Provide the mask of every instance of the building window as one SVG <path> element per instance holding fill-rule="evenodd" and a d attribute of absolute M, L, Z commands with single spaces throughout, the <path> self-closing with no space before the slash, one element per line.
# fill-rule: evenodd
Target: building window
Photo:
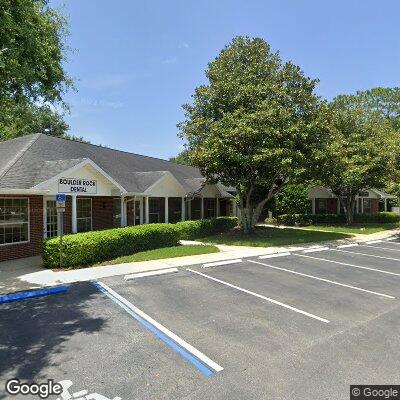
<path fill-rule="evenodd" d="M 119 198 L 114 198 L 113 201 L 113 226 L 116 227 L 120 227 L 121 225 L 121 199 Z"/>
<path fill-rule="evenodd" d="M 46 236 L 47 238 L 54 237 L 58 235 L 57 211 L 56 206 L 56 201 L 54 200 L 47 200 L 46 203 Z"/>
<path fill-rule="evenodd" d="M 161 204 L 161 199 L 155 198 L 149 198 L 149 223 L 155 223 L 164 222 L 162 221 L 161 220 L 161 213 L 160 211 L 163 204 Z"/>
<path fill-rule="evenodd" d="M 363 200 L 362 198 L 363 206 L 363 213 L 371 213 L 372 211 L 372 204 L 371 199 L 368 199 L 364 198 Z"/>
<path fill-rule="evenodd" d="M 28 199 L 8 198 L 0 198 L 0 245 L 15 243 L 27 242 L 29 239 L 29 203 Z"/>
<path fill-rule="evenodd" d="M 182 215 L 182 199 L 180 198 L 170 197 L 168 200 L 168 206 L 169 210 L 168 214 L 170 223 L 175 223 L 179 221 L 181 221 Z"/>
<path fill-rule="evenodd" d="M 319 214 L 326 214 L 328 209 L 327 204 L 327 199 L 325 198 L 317 198 L 316 201 L 316 213 Z"/>
<path fill-rule="evenodd" d="M 204 218 L 212 218 L 216 217 L 216 199 L 214 198 L 205 198 L 204 201 Z"/>
<path fill-rule="evenodd" d="M 86 232 L 92 230 L 92 202 L 91 198 L 77 198 L 77 232 Z"/>
<path fill-rule="evenodd" d="M 191 202 L 191 219 L 193 220 L 197 220 L 201 219 L 201 198 L 193 198 Z"/>

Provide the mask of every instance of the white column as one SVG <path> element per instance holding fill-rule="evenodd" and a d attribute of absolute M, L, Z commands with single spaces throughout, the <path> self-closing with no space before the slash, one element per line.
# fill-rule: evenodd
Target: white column
<path fill-rule="evenodd" d="M 77 197 L 76 195 L 72 195 L 72 233 L 77 233 Z"/>
<path fill-rule="evenodd" d="M 121 198 L 121 219 L 120 223 L 121 227 L 125 227 L 126 225 L 127 218 L 126 217 L 126 204 L 125 199 L 122 195 Z"/>
<path fill-rule="evenodd" d="M 216 201 L 216 216 L 219 217 L 220 215 L 220 200 L 217 196 Z"/>
<path fill-rule="evenodd" d="M 181 220 L 184 221 L 185 221 L 186 217 L 185 219 L 185 211 L 186 213 L 185 204 L 185 199 L 183 196 L 181 199 L 182 203 L 181 204 Z"/>
<path fill-rule="evenodd" d="M 312 214 L 315 214 L 316 212 L 316 206 L 315 208 L 316 203 L 315 198 L 312 198 Z"/>
<path fill-rule="evenodd" d="M 205 198 L 201 197 L 201 219 L 204 219 L 204 199 Z"/>
<path fill-rule="evenodd" d="M 168 223 L 169 221 L 169 214 L 168 216 L 169 212 L 168 201 L 168 197 L 164 197 L 165 201 L 165 223 Z"/>
<path fill-rule="evenodd" d="M 385 198 L 384 201 L 384 211 L 387 212 L 387 198 Z"/>
<path fill-rule="evenodd" d="M 148 224 L 149 222 L 149 198 L 147 195 L 145 198 L 145 224 Z"/>
<path fill-rule="evenodd" d="M 142 226 L 143 222 L 143 198 L 141 198 L 140 201 L 140 223 Z"/>

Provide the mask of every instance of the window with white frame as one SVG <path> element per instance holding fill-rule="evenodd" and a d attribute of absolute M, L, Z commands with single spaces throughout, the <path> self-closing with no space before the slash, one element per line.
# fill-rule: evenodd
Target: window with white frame
<path fill-rule="evenodd" d="M 56 206 L 56 201 L 54 200 L 47 200 L 46 203 L 46 237 L 53 237 L 58 235 L 57 211 Z"/>
<path fill-rule="evenodd" d="M 92 202 L 91 198 L 81 198 L 77 197 L 77 232 L 86 232 L 92 230 Z"/>
<path fill-rule="evenodd" d="M 216 199 L 214 198 L 204 198 L 204 217 L 207 218 L 212 218 L 216 217 Z"/>
<path fill-rule="evenodd" d="M 0 198 L 0 245 L 25 242 L 29 241 L 29 200 L 26 198 Z"/>

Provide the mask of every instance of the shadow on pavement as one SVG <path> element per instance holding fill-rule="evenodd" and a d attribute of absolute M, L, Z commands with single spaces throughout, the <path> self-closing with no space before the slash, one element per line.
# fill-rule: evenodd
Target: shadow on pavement
<path fill-rule="evenodd" d="M 24 381 L 32 381 L 40 375 L 41 371 L 51 363 L 50 358 L 53 353 L 62 353 L 64 342 L 77 333 L 93 333 L 101 330 L 105 323 L 105 319 L 99 318 L 94 318 L 89 315 L 91 308 L 88 303 L 94 299 L 98 292 L 87 283 L 70 285 L 68 293 L 49 296 L 0 305 L 0 377 L 3 385 L 5 375 L 12 373 L 14 377 L 18 378 Z M 5 397 L 0 394 L 0 399 Z"/>

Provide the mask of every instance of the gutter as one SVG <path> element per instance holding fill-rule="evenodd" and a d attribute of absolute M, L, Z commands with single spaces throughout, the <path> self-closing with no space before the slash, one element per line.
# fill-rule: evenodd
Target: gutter
<path fill-rule="evenodd" d="M 0 194 L 25 194 L 40 195 L 44 195 L 50 193 L 50 191 L 49 190 L 29 189 L 0 189 Z"/>

